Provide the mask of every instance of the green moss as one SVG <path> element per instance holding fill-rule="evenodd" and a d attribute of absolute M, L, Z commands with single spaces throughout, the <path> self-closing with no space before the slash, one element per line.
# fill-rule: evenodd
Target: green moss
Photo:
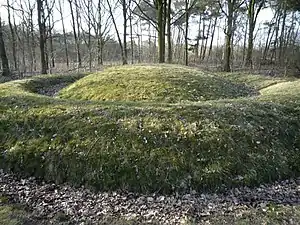
<path fill-rule="evenodd" d="M 0 203 L 0 221 L 1 225 L 19 225 L 26 224 L 27 219 L 26 216 L 26 212 L 19 207 L 15 205 L 1 205 Z"/>
<path fill-rule="evenodd" d="M 130 191 L 147 192 L 157 191 L 162 192 L 185 191 L 190 189 L 199 190 L 220 190 L 224 187 L 243 185 L 254 185 L 300 174 L 299 139 L 300 126 L 299 109 L 294 101 L 297 99 L 296 88 L 275 93 L 262 90 L 262 95 L 254 98 L 220 99 L 199 102 L 169 103 L 161 98 L 157 102 L 135 101 L 88 101 L 51 98 L 32 93 L 32 84 L 37 80 L 31 79 L 0 84 L 0 167 L 27 176 L 36 176 L 49 181 L 62 182 L 70 182 L 75 185 L 86 185 L 101 190 L 125 189 Z M 45 77 L 38 80 L 46 85 L 49 78 Z M 74 86 L 64 91 L 75 93 Z M 93 75 L 82 79 L 83 84 L 87 78 L 98 79 Z M 233 90 L 226 93 L 236 93 L 236 85 L 232 85 Z M 179 67 L 170 66 L 171 70 L 180 71 Z M 195 76 L 193 70 L 181 68 Z M 209 76 L 201 75 L 203 79 L 210 80 Z M 127 74 L 130 67 L 123 67 Z M 215 93 L 224 89 L 214 89 Z M 213 95 L 221 96 L 224 92 Z M 115 71 L 123 71 L 120 67 Z M 300 85 L 296 80 L 294 85 Z M 165 67 L 158 67 L 159 71 Z"/>
<path fill-rule="evenodd" d="M 60 97 L 64 98 L 90 100 L 112 101 L 139 101 L 168 102 L 173 103 L 185 101 L 201 101 L 226 98 L 236 98 L 255 94 L 253 89 L 241 84 L 235 84 L 225 79 L 215 76 L 202 73 L 197 70 L 175 66 L 128 66 L 124 67 L 115 67 L 107 69 L 103 72 L 90 75 L 61 91 Z"/>

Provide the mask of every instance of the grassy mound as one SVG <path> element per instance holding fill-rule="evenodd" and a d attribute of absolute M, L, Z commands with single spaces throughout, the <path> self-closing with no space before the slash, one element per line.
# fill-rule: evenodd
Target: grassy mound
<path fill-rule="evenodd" d="M 253 185 L 300 174 L 300 140 L 299 95 L 293 92 L 300 89 L 300 82 L 294 81 L 295 89 L 291 90 L 290 85 L 281 83 L 288 90 L 284 91 L 275 87 L 261 90 L 262 95 L 255 98 L 248 98 L 227 99 L 193 103 L 175 104 L 140 102 L 126 103 L 122 102 L 80 101 L 47 97 L 30 92 L 32 85 L 37 80 L 33 79 L 0 84 L 0 167 L 27 176 L 35 176 L 60 183 L 67 182 L 77 185 L 85 185 L 103 190 L 122 189 L 143 192 L 166 192 L 194 190 L 215 190 L 238 185 Z M 50 80 L 59 78 L 39 77 L 46 83 Z M 74 86 L 64 91 L 71 92 Z M 235 85 L 231 85 L 235 89 L 231 93 L 236 93 Z"/>
<path fill-rule="evenodd" d="M 198 101 L 211 100 L 225 98 L 234 98 L 252 95 L 257 93 L 253 89 L 246 85 L 234 83 L 221 77 L 205 74 L 197 70 L 175 66 L 137 66 L 115 67 L 108 69 L 103 72 L 90 75 L 76 82 L 72 85 L 61 91 L 60 96 L 64 98 L 88 100 L 115 101 L 141 101 L 164 102 L 174 103 L 184 101 Z"/>

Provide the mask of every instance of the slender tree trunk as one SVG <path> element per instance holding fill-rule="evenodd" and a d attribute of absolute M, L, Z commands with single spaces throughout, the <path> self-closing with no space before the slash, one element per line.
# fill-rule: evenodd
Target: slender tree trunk
<path fill-rule="evenodd" d="M 213 43 L 215 34 L 215 30 L 217 25 L 218 17 L 216 17 L 214 21 L 213 30 L 212 32 L 210 45 L 208 55 L 208 60 L 210 58 L 213 46 Z"/>
<path fill-rule="evenodd" d="M 188 66 L 188 37 L 189 21 L 189 0 L 185 0 L 185 24 L 186 22 L 185 29 L 185 65 Z"/>
<path fill-rule="evenodd" d="M 36 53 L 36 41 L 34 28 L 33 19 L 33 13 L 34 7 L 31 6 L 30 1 L 29 1 L 30 15 L 29 13 L 30 26 L 31 42 L 31 49 L 32 61 L 32 65 L 33 71 L 37 71 Z"/>
<path fill-rule="evenodd" d="M 279 54 L 278 59 L 280 64 L 282 65 L 283 63 L 283 58 L 284 56 L 283 54 L 284 50 L 283 52 L 284 41 L 285 41 L 284 39 L 285 29 L 287 13 L 287 8 L 285 0 L 283 3 L 283 13 L 282 17 L 281 32 L 279 40 Z"/>
<path fill-rule="evenodd" d="M 103 45 L 102 28 L 102 17 L 101 13 L 102 11 L 101 4 L 101 0 L 98 0 L 98 15 L 97 32 L 97 46 L 98 52 L 97 57 L 98 65 L 103 65 Z"/>
<path fill-rule="evenodd" d="M 77 49 L 78 53 L 77 51 L 78 59 L 78 66 L 79 68 L 82 67 L 82 62 L 80 50 L 80 42 L 81 38 L 80 27 L 80 22 L 81 24 L 80 18 L 79 5 L 77 0 L 74 0 L 76 12 L 76 17 L 77 33 Z"/>
<path fill-rule="evenodd" d="M 138 42 L 138 63 L 141 63 L 141 46 L 140 41 L 141 43 L 140 39 L 140 35 L 138 34 L 137 34 Z"/>
<path fill-rule="evenodd" d="M 77 56 L 77 63 L 79 64 L 81 60 L 80 51 L 79 43 L 77 34 L 76 29 L 75 17 L 73 8 L 72 4 L 72 0 L 68 0 L 70 8 L 71 15 L 72 21 L 72 26 L 74 38 L 76 48 Z"/>
<path fill-rule="evenodd" d="M 134 47 L 133 32 L 132 17 L 132 10 L 130 10 L 129 20 L 130 24 L 130 34 L 131 50 L 131 64 L 134 64 Z"/>
<path fill-rule="evenodd" d="M 280 13 L 279 13 L 276 19 L 275 32 L 275 41 L 273 43 L 273 49 L 271 57 L 271 61 L 275 60 L 276 62 L 277 60 L 277 51 L 278 41 L 279 29 L 281 18 L 281 17 Z M 271 39 L 270 41 L 270 46 L 271 44 Z"/>
<path fill-rule="evenodd" d="M 125 61 L 127 65 L 127 59 L 125 58 L 124 51 L 124 47 L 121 40 L 120 34 L 118 30 L 117 24 L 115 19 L 114 16 L 109 0 L 107 0 L 107 2 L 109 10 L 110 15 L 112 19 L 113 24 L 116 32 L 119 44 L 121 50 L 121 54 L 123 65 Z"/>
<path fill-rule="evenodd" d="M 167 18 L 167 40 L 168 50 L 167 61 L 168 63 L 172 63 L 172 53 L 173 55 L 172 49 L 171 32 L 171 0 L 168 0 Z"/>
<path fill-rule="evenodd" d="M 89 70 L 91 73 L 92 69 L 92 51 L 91 47 L 92 49 L 91 42 L 91 34 L 92 36 L 91 31 L 92 27 L 91 20 L 92 22 L 91 17 L 91 10 L 92 4 L 91 0 L 88 0 L 87 3 L 87 12 L 88 22 L 87 20 L 88 26 L 88 46 L 89 62 Z"/>
<path fill-rule="evenodd" d="M 151 24 L 152 23 L 148 22 L 148 53 L 147 55 L 150 60 L 154 61 L 155 59 L 152 60 L 152 57 L 153 53 L 151 48 L 152 44 L 151 31 Z"/>
<path fill-rule="evenodd" d="M 199 57 L 199 51 L 200 39 L 201 33 L 202 17 L 200 13 L 199 18 L 198 31 L 198 35 L 196 43 L 195 56 L 198 60 Z"/>
<path fill-rule="evenodd" d="M 270 24 L 267 26 L 269 26 L 268 33 L 264 49 L 263 54 L 263 61 L 266 61 L 268 53 L 269 53 L 269 49 L 271 45 L 271 41 L 274 35 L 274 31 L 275 32 L 273 28 L 274 27 L 272 23 L 273 23 L 274 20 L 277 21 L 278 15 L 278 11 L 277 11 L 272 19 Z"/>
<path fill-rule="evenodd" d="M 203 16 L 202 30 L 201 39 L 201 43 L 200 56 L 200 60 L 202 59 L 204 48 L 204 43 L 205 39 L 204 41 L 205 33 L 205 27 L 206 29 L 205 20 Z"/>
<path fill-rule="evenodd" d="M 0 52 L 2 64 L 2 75 L 5 76 L 9 76 L 10 74 L 9 64 L 8 59 L 6 53 L 5 45 L 3 36 L 2 21 L 0 16 Z"/>
<path fill-rule="evenodd" d="M 15 33 L 11 20 L 11 9 L 10 2 L 11 1 L 7 0 L 7 8 L 8 18 L 8 22 L 11 34 L 12 40 L 12 50 L 14 65 L 14 69 L 17 70 L 18 70 L 18 67 L 16 53 L 16 37 Z"/>
<path fill-rule="evenodd" d="M 269 40 L 270 40 L 271 28 L 273 26 L 270 25 L 269 27 L 267 36 L 265 46 L 263 52 L 263 61 L 265 61 L 267 57 L 268 50 Z"/>
<path fill-rule="evenodd" d="M 21 26 L 22 30 L 21 35 L 17 32 L 17 28 L 18 30 L 16 23 L 15 17 L 13 14 L 13 19 L 15 30 L 15 34 L 16 34 L 19 46 L 18 46 L 21 53 L 22 59 L 22 72 L 26 72 L 27 70 L 26 62 L 25 57 L 25 43 L 24 38 L 28 35 L 26 35 L 24 23 L 23 22 Z M 23 21 L 26 21 L 26 18 L 24 13 L 23 12 L 22 17 Z M 24 10 L 22 6 L 21 4 L 21 10 Z M 20 69 L 19 69 L 19 72 L 21 72 Z M 18 66 L 19 68 L 20 68 L 20 66 Z M 19 59 L 18 61 L 20 61 Z"/>
<path fill-rule="evenodd" d="M 208 39 L 210 28 L 211 30 L 212 18 L 209 23 L 209 24 L 206 35 L 204 48 L 202 56 L 202 62 L 205 58 L 207 49 Z"/>
<path fill-rule="evenodd" d="M 122 60 L 123 65 L 124 65 L 128 64 L 127 59 L 128 58 L 127 55 L 127 7 L 126 0 L 122 0 L 122 4 L 123 18 L 124 21 L 123 26 L 123 50 L 124 52 Z"/>
<path fill-rule="evenodd" d="M 58 0 L 59 7 L 59 11 L 61 18 L 63 32 L 64 42 L 64 46 L 66 61 L 67 66 L 69 69 L 69 61 L 68 46 L 66 33 L 64 21 L 63 13 L 62 9 L 61 0 Z"/>
<path fill-rule="evenodd" d="M 244 40 L 243 45 L 243 63 L 245 63 L 246 50 L 247 42 L 247 37 L 248 27 L 248 23 L 246 23 L 246 26 L 244 35 L 244 39 L 243 42 Z"/>
<path fill-rule="evenodd" d="M 23 72 L 27 72 L 26 56 L 25 49 L 25 40 L 24 40 L 26 36 L 25 25 L 26 24 L 22 23 L 22 40 L 20 36 L 19 35 L 19 39 L 18 37 L 20 43 L 23 43 L 19 46 L 21 46 L 22 57 L 23 71 Z"/>
<path fill-rule="evenodd" d="M 54 68 L 55 66 L 55 59 L 54 54 L 53 39 L 52 30 L 51 25 L 52 27 L 51 20 L 51 16 L 49 16 L 49 37 L 48 35 L 50 50 L 50 56 L 51 60 L 50 61 L 50 68 Z M 50 11 L 49 13 L 51 13 Z"/>

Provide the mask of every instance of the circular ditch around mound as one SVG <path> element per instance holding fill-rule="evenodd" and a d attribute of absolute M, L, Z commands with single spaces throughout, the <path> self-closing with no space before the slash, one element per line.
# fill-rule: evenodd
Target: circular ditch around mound
<path fill-rule="evenodd" d="M 37 78 L 30 80 L 26 83 L 25 88 L 31 92 L 51 97 L 54 97 L 58 95 L 59 91 L 85 76 L 84 74 L 75 74 L 73 75 L 65 75 L 67 76 L 59 75 L 52 75 L 40 76 Z"/>
<path fill-rule="evenodd" d="M 106 101 L 140 101 L 155 102 L 176 103 L 188 101 L 196 102 L 201 101 L 247 97 L 259 94 L 255 89 L 243 84 L 236 84 L 223 78 L 217 76 L 206 74 L 197 70 L 178 66 L 124 66 L 120 67 L 114 67 L 106 70 L 100 73 L 94 73 L 75 82 L 58 93 L 60 98 L 85 100 Z"/>

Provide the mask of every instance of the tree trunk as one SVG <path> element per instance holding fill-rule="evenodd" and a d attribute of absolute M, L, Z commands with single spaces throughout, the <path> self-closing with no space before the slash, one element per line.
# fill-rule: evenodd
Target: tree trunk
<path fill-rule="evenodd" d="M 248 31 L 248 45 L 245 63 L 245 66 L 248 67 L 252 68 L 253 64 L 252 58 L 253 56 L 253 50 L 254 34 L 254 30 L 256 25 L 257 17 L 261 10 L 265 2 L 265 0 L 260 0 L 260 2 L 259 2 L 255 0 L 250 0 L 248 7 Z M 258 4 L 257 8 L 255 6 Z"/>
<path fill-rule="evenodd" d="M 97 32 L 97 59 L 98 65 L 103 65 L 103 47 L 102 30 L 102 20 L 101 9 L 102 11 L 101 4 L 101 0 L 98 0 L 98 15 Z"/>
<path fill-rule="evenodd" d="M 204 48 L 204 43 L 205 39 L 204 41 L 205 33 L 205 27 L 206 29 L 205 21 L 205 17 L 203 17 L 202 29 L 201 42 L 200 56 L 200 60 L 202 59 Z"/>
<path fill-rule="evenodd" d="M 49 14 L 49 36 L 48 36 L 50 48 L 50 56 L 51 60 L 50 61 L 50 67 L 53 68 L 55 67 L 55 61 L 54 52 L 53 41 L 52 30 L 51 26 L 52 28 L 51 19 L 50 21 L 51 16 Z M 50 11 L 49 13 L 51 13 Z"/>
<path fill-rule="evenodd" d="M 165 49 L 164 38 L 164 20 L 163 22 L 164 12 L 163 0 L 158 0 L 156 1 L 157 7 L 157 17 L 158 41 L 159 59 L 159 63 L 163 63 L 165 62 L 164 47 Z"/>
<path fill-rule="evenodd" d="M 207 30 L 205 42 L 204 48 L 202 56 L 202 62 L 205 58 L 207 49 L 208 38 L 210 29 L 211 29 L 212 19 L 210 19 L 209 25 Z"/>
<path fill-rule="evenodd" d="M 283 56 L 284 56 L 283 54 L 284 50 L 283 52 L 284 41 L 285 41 L 284 39 L 285 29 L 287 13 L 287 9 L 286 2 L 283 2 L 283 13 L 282 17 L 281 32 L 279 40 L 279 54 L 278 59 L 280 64 L 283 65 Z"/>
<path fill-rule="evenodd" d="M 34 6 L 33 8 L 30 4 L 30 1 L 29 1 L 30 15 L 29 14 L 30 18 L 30 26 L 31 42 L 31 49 L 32 61 L 32 65 L 33 71 L 36 71 L 37 70 L 36 55 L 36 43 L 34 27 L 33 20 L 33 14 Z"/>
<path fill-rule="evenodd" d="M 130 10 L 129 20 L 130 24 L 130 34 L 131 50 L 131 64 L 134 64 L 134 47 L 133 32 L 132 17 L 132 10 Z"/>
<path fill-rule="evenodd" d="M 248 25 L 248 23 L 246 23 L 246 26 L 244 34 L 243 47 L 243 60 L 242 58 L 243 62 L 244 63 L 245 63 L 246 53 L 247 39 Z"/>
<path fill-rule="evenodd" d="M 126 0 L 122 0 L 122 4 L 123 18 L 124 22 L 123 27 L 123 49 L 124 53 L 122 58 L 122 62 L 124 66 L 125 65 L 128 64 L 127 59 L 127 9 Z"/>
<path fill-rule="evenodd" d="M 227 28 L 225 40 L 225 45 L 224 60 L 223 71 L 228 72 L 232 71 L 231 70 L 231 65 L 230 67 L 231 61 L 231 45 L 233 30 L 233 23 L 234 17 L 233 19 L 234 11 L 234 0 L 229 0 L 228 3 L 228 9 L 227 24 Z"/>
<path fill-rule="evenodd" d="M 67 38 L 66 34 L 64 21 L 62 8 L 61 4 L 61 0 L 58 0 L 59 7 L 59 11 L 61 18 L 63 32 L 64 42 L 64 47 L 66 60 L 67 68 L 69 68 L 69 60 L 68 47 Z"/>
<path fill-rule="evenodd" d="M 172 63 L 172 49 L 171 32 L 171 0 L 168 0 L 167 17 L 167 38 L 168 50 L 167 61 L 168 63 Z"/>
<path fill-rule="evenodd" d="M 40 52 L 41 56 L 41 73 L 43 74 L 47 74 L 47 64 L 45 47 L 46 37 L 46 30 L 44 14 L 43 0 L 37 0 L 37 7 L 38 17 L 39 35 Z"/>
<path fill-rule="evenodd" d="M 124 47 L 121 40 L 120 33 L 119 33 L 116 21 L 114 17 L 114 14 L 112 10 L 111 5 L 109 1 L 110 0 L 107 0 L 107 2 L 109 10 L 110 15 L 112 19 L 113 24 L 117 35 L 118 41 L 121 51 L 121 54 L 123 65 L 125 61 L 127 64 L 127 59 L 125 58 L 124 51 Z"/>
<path fill-rule="evenodd" d="M 188 66 L 188 36 L 189 20 L 189 0 L 185 0 L 185 24 L 186 22 L 185 29 L 185 65 Z"/>
<path fill-rule="evenodd" d="M 75 18 L 72 4 L 72 0 L 68 0 L 70 8 L 71 15 L 72 21 L 72 26 L 74 38 L 76 48 L 77 56 L 77 63 L 80 63 L 81 60 L 80 51 L 79 43 L 76 30 Z"/>
<path fill-rule="evenodd" d="M 195 52 L 195 56 L 198 60 L 199 56 L 199 47 L 200 41 L 201 31 L 201 27 L 202 23 L 201 25 L 202 17 L 200 13 L 199 17 L 198 32 L 198 36 L 196 41 Z"/>
<path fill-rule="evenodd" d="M 277 21 L 278 13 L 278 11 L 277 11 L 271 21 L 269 25 L 268 25 L 269 27 L 266 41 L 263 53 L 263 60 L 264 62 L 267 58 L 267 57 L 271 43 L 271 41 L 274 35 L 274 29 L 271 28 L 273 28 L 273 24 L 272 24 L 274 20 Z"/>
<path fill-rule="evenodd" d="M 248 67 L 252 68 L 253 64 L 252 58 L 253 50 L 253 43 L 254 39 L 253 35 L 255 26 L 253 23 L 253 21 L 249 21 L 249 26 L 248 41 L 247 54 L 246 52 L 245 66 Z"/>
<path fill-rule="evenodd" d="M 275 32 L 275 40 L 273 44 L 273 51 L 271 57 L 271 61 L 275 60 L 276 62 L 277 58 L 277 48 L 278 42 L 279 28 L 281 19 L 281 15 L 279 13 L 276 19 Z"/>
<path fill-rule="evenodd" d="M 215 34 L 215 30 L 217 25 L 218 17 L 216 17 L 214 21 L 213 30 L 212 32 L 210 45 L 208 55 L 208 60 L 210 58 L 213 46 L 213 42 Z"/>
<path fill-rule="evenodd" d="M 0 18 L 0 52 L 2 64 L 2 71 L 3 69 L 2 74 L 4 76 L 8 76 L 10 75 L 9 64 L 8 59 L 6 53 L 5 45 L 3 36 L 2 23 L 1 16 Z"/>
<path fill-rule="evenodd" d="M 87 14 L 88 20 L 88 46 L 89 62 L 89 70 L 91 73 L 92 69 L 92 51 L 91 47 L 92 49 L 91 42 L 91 31 L 92 27 L 91 20 L 92 22 L 91 17 L 91 10 L 92 4 L 91 0 L 88 0 L 87 3 L 87 8 L 88 16 Z"/>
<path fill-rule="evenodd" d="M 17 70 L 18 70 L 18 67 L 16 53 L 16 37 L 14 29 L 12 24 L 11 19 L 10 1 L 8 0 L 7 1 L 7 8 L 8 18 L 8 22 L 11 34 L 12 40 L 12 50 L 14 65 L 14 69 Z"/>
<path fill-rule="evenodd" d="M 82 67 L 82 62 L 80 50 L 80 42 L 81 38 L 80 29 L 80 18 L 79 5 L 77 0 L 73 0 L 75 1 L 76 16 L 77 32 L 77 48 L 78 64 L 78 68 Z"/>

